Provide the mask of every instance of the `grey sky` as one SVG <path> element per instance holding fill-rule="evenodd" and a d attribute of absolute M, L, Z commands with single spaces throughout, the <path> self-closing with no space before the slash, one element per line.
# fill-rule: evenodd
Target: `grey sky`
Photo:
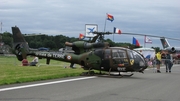
<path fill-rule="evenodd" d="M 114 16 L 114 22 L 106 21 L 106 31 L 112 31 L 114 27 L 120 28 L 122 32 L 128 32 L 146 34 L 169 37 L 174 38 L 180 38 L 180 5 L 179 7 L 180 1 L 178 0 L 0 0 L 0 20 L 3 24 L 2 28 L 3 32 L 6 31 L 11 32 L 11 27 L 16 25 L 20 28 L 22 33 L 30 34 L 31 33 L 44 33 L 50 35 L 55 35 L 60 34 L 65 35 L 71 37 L 78 37 L 80 33 L 85 33 L 85 24 L 98 24 L 98 31 L 103 31 L 106 17 L 106 12 Z M 114 35 L 114 42 L 127 42 L 132 43 L 132 36 L 126 35 Z M 153 40 L 153 44 L 146 44 L 146 47 L 157 46 L 162 47 L 159 39 L 155 38 L 150 38 Z M 143 47 L 144 41 L 144 37 L 140 36 L 134 36 L 140 43 Z M 180 42 L 178 41 L 168 40 L 172 46 L 178 46 Z M 113 36 L 110 35 L 107 37 L 113 40 Z"/>

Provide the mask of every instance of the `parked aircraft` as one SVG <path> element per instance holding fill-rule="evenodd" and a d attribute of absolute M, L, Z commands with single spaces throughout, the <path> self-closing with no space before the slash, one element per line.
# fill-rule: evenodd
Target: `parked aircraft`
<path fill-rule="evenodd" d="M 83 69 L 88 70 L 89 70 L 88 73 L 92 73 L 89 71 L 94 70 L 99 70 L 101 75 L 101 71 L 105 71 L 110 73 L 113 72 L 119 72 L 119 75 L 121 75 L 120 72 L 140 72 L 142 73 L 147 67 L 148 66 L 143 55 L 136 51 L 121 47 L 109 47 L 109 43 L 105 42 L 103 42 L 103 37 L 105 34 L 109 34 L 111 33 L 97 32 L 96 31 L 97 36 L 90 42 L 82 41 L 76 41 L 72 43 L 66 42 L 65 45 L 71 47 L 74 52 L 66 52 L 68 51 L 62 52 L 63 50 L 62 48 L 61 52 L 57 51 L 57 52 L 37 51 L 30 50 L 30 49 L 26 41 L 22 35 L 18 27 L 12 27 L 13 39 L 13 45 L 14 53 L 17 57 L 19 61 L 23 61 L 22 60 L 27 58 L 28 55 L 36 56 L 41 58 L 45 58 L 47 59 L 46 63 L 49 64 L 51 59 L 68 62 L 71 63 L 71 67 L 74 64 L 78 64 L 82 66 Z M 99 40 L 98 42 L 92 42 L 96 40 L 96 39 L 100 39 Z M 133 74 L 133 73 L 129 75 L 130 76 L 134 75 Z"/>
<path fill-rule="evenodd" d="M 165 50 L 166 50 L 172 54 L 174 55 L 172 56 L 176 59 L 180 59 L 180 47 L 170 46 L 170 45 L 166 38 L 160 38 L 162 45 L 164 49 Z"/>
<path fill-rule="evenodd" d="M 145 36 L 153 37 L 160 38 L 160 40 L 164 49 L 162 50 L 168 50 L 172 55 L 173 53 L 173 57 L 176 59 L 180 59 L 180 47 L 176 47 L 172 46 L 174 47 L 170 46 L 170 45 L 167 40 L 168 39 L 180 41 L 180 39 L 176 38 L 171 38 L 160 36 L 151 35 L 145 34 L 144 34 L 130 33 L 122 33 L 120 34 L 132 35 Z"/>

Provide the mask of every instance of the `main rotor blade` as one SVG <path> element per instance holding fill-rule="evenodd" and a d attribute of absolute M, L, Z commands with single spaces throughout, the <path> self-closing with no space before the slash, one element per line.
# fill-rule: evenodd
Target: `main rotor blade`
<path fill-rule="evenodd" d="M 158 36 L 146 34 L 142 34 L 132 33 L 122 33 L 120 34 L 133 35 L 146 36 L 152 37 L 163 38 L 174 40 L 176 40 L 180 41 L 180 39 L 176 38 L 171 38 L 162 36 Z"/>

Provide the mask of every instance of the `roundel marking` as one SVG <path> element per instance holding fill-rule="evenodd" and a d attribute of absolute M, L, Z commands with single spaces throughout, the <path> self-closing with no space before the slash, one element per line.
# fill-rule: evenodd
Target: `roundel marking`
<path fill-rule="evenodd" d="M 67 57 L 68 60 L 71 60 L 71 56 L 69 54 Z"/>

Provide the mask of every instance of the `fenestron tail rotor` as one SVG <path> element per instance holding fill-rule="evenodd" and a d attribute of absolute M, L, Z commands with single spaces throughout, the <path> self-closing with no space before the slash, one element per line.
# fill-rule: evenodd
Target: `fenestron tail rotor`
<path fill-rule="evenodd" d="M 14 26 L 16 27 L 12 27 L 13 39 L 13 48 L 14 52 L 16 55 L 19 61 L 20 59 L 20 61 L 27 58 L 27 54 L 29 53 L 29 47 L 27 43 L 21 33 L 21 32 L 18 27 Z"/>

